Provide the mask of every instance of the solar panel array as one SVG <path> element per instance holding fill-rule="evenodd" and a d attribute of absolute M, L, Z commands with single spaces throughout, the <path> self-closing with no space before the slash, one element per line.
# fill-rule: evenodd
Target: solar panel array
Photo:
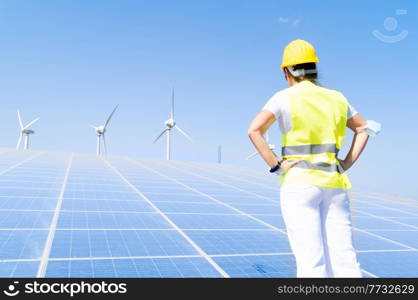
<path fill-rule="evenodd" d="M 262 171 L 228 165 L 191 162 L 137 159 L 122 157 L 99 157 L 95 155 L 0 149 L 0 277 L 295 277 L 295 264 L 287 239 L 285 227 L 280 212 L 277 178 Z M 368 277 L 418 277 L 418 201 L 352 192 L 351 203 L 355 245 L 364 275 Z"/>

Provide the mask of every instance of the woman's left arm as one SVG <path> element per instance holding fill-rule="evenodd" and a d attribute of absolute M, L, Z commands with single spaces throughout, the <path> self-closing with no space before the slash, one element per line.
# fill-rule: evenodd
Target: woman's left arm
<path fill-rule="evenodd" d="M 263 109 L 253 120 L 248 130 L 248 135 L 258 152 L 271 169 L 272 168 L 277 165 L 278 161 L 277 159 L 269 147 L 268 143 L 265 140 L 263 136 L 273 122 L 274 123 L 276 119 L 273 113 L 267 110 Z"/>

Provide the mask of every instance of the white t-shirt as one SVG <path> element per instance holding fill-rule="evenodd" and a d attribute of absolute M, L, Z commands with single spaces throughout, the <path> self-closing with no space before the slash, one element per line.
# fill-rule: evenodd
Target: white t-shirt
<path fill-rule="evenodd" d="M 263 108 L 269 111 L 274 114 L 281 130 L 282 134 L 286 133 L 290 130 L 292 125 L 290 112 L 288 102 L 287 92 L 285 89 L 274 94 L 268 101 Z M 358 113 L 352 105 L 348 103 L 347 119 L 351 118 Z"/>

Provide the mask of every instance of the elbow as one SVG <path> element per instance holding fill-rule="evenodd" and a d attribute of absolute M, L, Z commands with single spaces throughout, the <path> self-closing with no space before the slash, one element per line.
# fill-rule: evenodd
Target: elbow
<path fill-rule="evenodd" d="M 249 139 L 253 141 L 256 138 L 254 137 L 261 136 L 261 134 L 260 130 L 254 129 L 252 129 L 250 128 L 247 133 L 249 138 Z"/>
<path fill-rule="evenodd" d="M 247 134 L 250 139 L 256 135 L 258 131 L 251 128 L 250 127 L 247 133 Z"/>
<path fill-rule="evenodd" d="M 362 127 L 358 127 L 353 130 L 355 134 L 367 134 L 365 128 L 365 126 L 360 126 Z"/>

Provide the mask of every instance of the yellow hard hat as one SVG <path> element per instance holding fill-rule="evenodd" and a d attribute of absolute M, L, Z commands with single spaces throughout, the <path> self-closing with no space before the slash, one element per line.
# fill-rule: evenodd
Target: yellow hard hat
<path fill-rule="evenodd" d="M 284 70 L 285 67 L 306 63 L 315 63 L 320 62 L 316 54 L 314 47 L 308 42 L 304 40 L 298 39 L 289 43 L 285 48 L 283 54 L 281 69 Z"/>

